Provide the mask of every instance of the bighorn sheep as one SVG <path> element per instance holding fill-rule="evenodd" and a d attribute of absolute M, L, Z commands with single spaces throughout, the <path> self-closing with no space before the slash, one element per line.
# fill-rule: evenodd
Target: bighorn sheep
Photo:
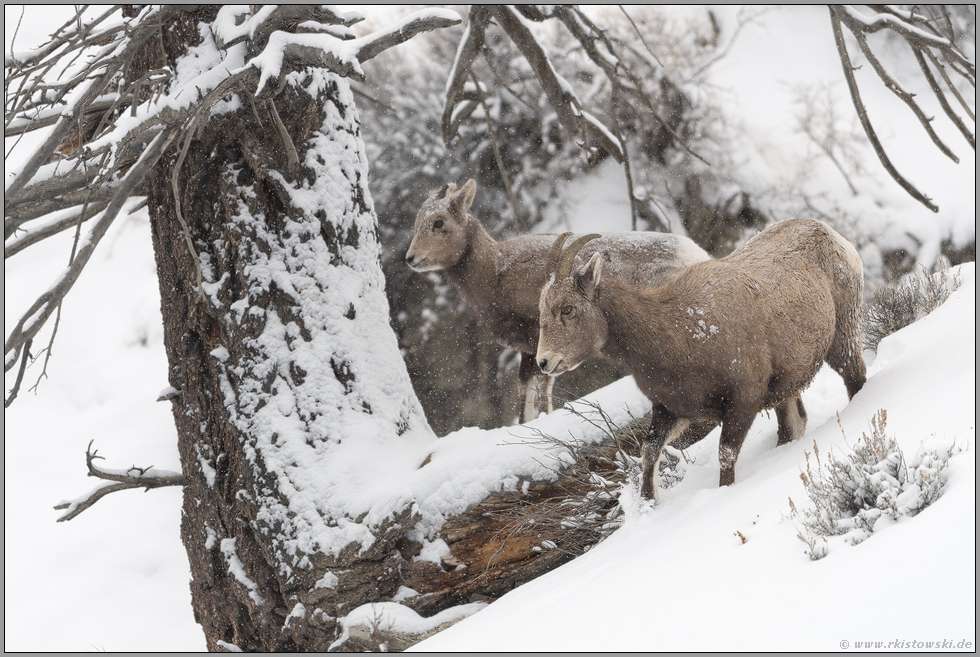
<path fill-rule="evenodd" d="M 495 340 L 522 353 L 519 370 L 520 422 L 531 420 L 535 409 L 534 396 L 535 386 L 528 384 L 533 376 L 542 377 L 535 360 L 538 336 L 538 301 L 546 276 L 544 259 L 555 235 L 537 234 L 525 235 L 498 242 L 490 236 L 478 218 L 469 212 L 477 189 L 473 179 L 461 186 L 453 184 L 431 191 L 415 220 L 414 236 L 406 255 L 407 264 L 418 272 L 440 270 L 474 310 Z M 610 273 L 636 284 L 659 285 L 674 277 L 688 265 L 708 259 L 709 255 L 688 238 L 664 233 L 608 234 L 590 245 L 582 254 L 602 253 Z M 552 376 L 545 376 L 542 405 L 550 412 Z"/>
<path fill-rule="evenodd" d="M 779 445 L 803 435 L 807 416 L 800 397 L 825 361 L 842 376 L 850 398 L 865 385 L 866 370 L 861 351 L 862 262 L 854 247 L 828 226 L 815 220 L 795 219 L 773 224 L 725 258 L 695 264 L 661 287 L 640 287 L 603 275 L 603 256 L 594 254 L 586 265 L 573 271 L 573 248 L 560 255 L 564 240 L 556 240 L 550 259 L 555 271 L 540 296 L 540 335 L 536 360 L 544 373 L 558 376 L 600 351 L 623 365 L 653 404 L 652 421 L 642 448 L 642 497 L 659 499 L 657 482 L 661 450 L 695 420 L 722 422 L 719 450 L 720 486 L 734 484 L 736 460 L 746 435 L 758 411 L 776 407 Z"/>

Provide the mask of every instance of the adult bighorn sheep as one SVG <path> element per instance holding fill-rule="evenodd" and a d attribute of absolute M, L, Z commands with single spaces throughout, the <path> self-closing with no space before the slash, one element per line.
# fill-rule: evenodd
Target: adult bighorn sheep
<path fill-rule="evenodd" d="M 555 272 L 540 294 L 540 336 L 536 358 L 542 371 L 555 376 L 571 369 L 601 350 L 633 375 L 639 388 L 653 403 L 651 426 L 642 446 L 642 497 L 658 499 L 658 467 L 662 450 L 694 420 L 722 422 L 719 450 L 720 486 L 734 484 L 736 459 L 756 413 L 775 406 L 778 423 L 778 445 L 801 437 L 806 427 L 806 413 L 799 395 L 810 383 L 825 361 L 841 375 L 851 398 L 867 381 L 861 350 L 862 261 L 853 246 L 824 223 L 807 219 L 793 219 L 773 224 L 726 257 L 693 265 L 661 287 L 639 287 L 605 275 L 602 255 L 593 255 L 586 265 L 573 271 L 574 248 L 561 253 L 564 238 L 556 240 L 549 259 Z"/>
<path fill-rule="evenodd" d="M 554 377 L 542 375 L 535 362 L 538 338 L 538 303 L 546 275 L 545 259 L 555 235 L 539 234 L 525 235 L 498 242 L 491 237 L 478 218 L 470 212 L 476 191 L 476 182 L 471 179 L 462 186 L 451 184 L 431 192 L 416 217 L 413 240 L 406 254 L 406 262 L 416 271 L 441 271 L 471 307 L 496 341 L 521 353 L 519 376 L 520 422 L 533 419 L 535 387 L 543 387 L 542 406 L 551 412 L 551 388 Z M 645 232 L 609 234 L 588 245 L 582 255 L 602 254 L 609 273 L 635 284 L 658 285 L 668 281 L 689 265 L 710 257 L 689 238 L 669 234 Z M 543 386 L 528 385 L 532 376 L 545 378 Z"/>

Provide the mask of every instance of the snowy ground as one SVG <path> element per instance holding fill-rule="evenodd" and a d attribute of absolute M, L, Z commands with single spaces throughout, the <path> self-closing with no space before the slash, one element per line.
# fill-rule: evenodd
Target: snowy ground
<path fill-rule="evenodd" d="M 823 371 L 805 395 L 811 428 L 800 442 L 775 449 L 775 420 L 759 417 L 739 461 L 738 482 L 729 489 L 717 489 L 717 439 L 709 438 L 689 451 L 695 460 L 682 484 L 664 492 L 662 506 L 642 513 L 632 504 L 626 526 L 589 554 L 520 589 L 425 644 L 426 649 L 612 650 L 725 649 L 832 650 L 866 641 L 969 641 L 975 643 L 975 287 L 973 267 L 966 267 L 963 288 L 936 313 L 883 342 L 865 389 L 848 405 L 839 377 Z M 206 643 L 191 614 L 186 557 L 179 539 L 180 492 L 176 489 L 112 494 L 71 523 L 55 523 L 54 504 L 90 489 L 95 482 L 85 477 L 84 449 L 91 439 L 113 468 L 135 464 L 177 470 L 176 440 L 169 405 L 153 401 L 168 381 L 148 223 L 139 215 L 115 225 L 65 304 L 54 355 L 37 395 L 25 389 L 5 416 L 5 651 L 203 650 Z M 917 517 L 882 523 L 873 537 L 856 547 L 832 538 L 828 557 L 811 563 L 789 519 L 788 496 L 800 506 L 806 499 L 798 474 L 814 439 L 825 453 L 854 443 L 879 408 L 888 409 L 888 426 L 911 458 L 922 442 L 941 446 L 955 440 L 967 450 L 950 461 L 946 494 Z M 747 145 L 745 174 L 768 180 L 796 177 L 805 143 L 785 125 L 793 110 L 787 80 L 834 80 L 842 102 L 846 100 L 825 9 L 805 8 L 769 13 L 761 25 L 749 29 L 712 76 L 730 87 L 730 111 Z M 925 136 L 885 94 L 866 92 L 889 148 L 897 144 L 896 165 L 933 197 L 943 211 L 935 216 L 904 195 L 871 160 L 876 175 L 859 183 L 863 195 L 855 198 L 826 162 L 809 171 L 813 192 L 827 194 L 877 238 L 895 243 L 910 231 L 925 247 L 922 256 L 928 263 L 943 235 L 975 236 L 976 194 L 974 152 L 949 138 L 963 161 L 958 167 L 937 154 Z M 69 243 L 55 238 L 33 255 L 4 262 L 5 326 L 9 325 L 66 262 Z M 579 188 L 583 201 L 571 221 L 575 229 L 611 230 L 610 215 L 626 230 L 625 187 L 613 177 Z M 627 380 L 598 396 L 639 406 L 645 402 Z M 564 428 L 567 417 L 539 419 L 539 427 Z M 457 435 L 438 448 L 449 455 L 463 438 Z M 28 372 L 29 386 L 40 374 L 40 363 Z M 7 35 L 18 17 L 5 12 Z M 839 409 L 844 435 L 833 416 Z M 862 254 L 873 265 L 874 250 Z"/>

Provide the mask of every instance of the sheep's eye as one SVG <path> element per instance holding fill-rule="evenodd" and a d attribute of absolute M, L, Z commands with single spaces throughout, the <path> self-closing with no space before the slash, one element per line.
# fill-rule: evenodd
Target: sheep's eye
<path fill-rule="evenodd" d="M 562 315 L 567 315 L 571 313 L 574 306 L 570 305 L 566 305 L 561 308 L 561 311 L 560 311 Z"/>
<path fill-rule="evenodd" d="M 443 220 L 438 220 L 433 223 L 433 228 L 438 229 L 438 228 L 442 228 L 444 224 Z"/>

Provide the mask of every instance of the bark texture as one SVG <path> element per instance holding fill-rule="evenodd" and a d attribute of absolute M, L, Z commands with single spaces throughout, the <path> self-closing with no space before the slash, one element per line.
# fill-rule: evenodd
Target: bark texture
<path fill-rule="evenodd" d="M 340 147 L 357 148 L 356 120 L 345 81 L 327 74 L 328 80 L 305 80 L 287 85 L 270 101 L 255 101 L 242 89 L 235 108 L 212 116 L 190 143 L 178 174 L 178 197 L 171 183 L 180 150 L 170 151 L 146 182 L 160 285 L 171 384 L 181 392 L 173 402 L 182 465 L 189 482 L 185 489 L 182 534 L 191 565 L 193 607 L 212 651 L 231 644 L 243 650 L 326 650 L 338 636 L 337 617 L 358 604 L 391 596 L 398 582 L 378 575 L 394 573 L 400 558 L 393 546 L 398 522 L 371 528 L 377 537 L 370 550 L 361 552 L 355 544 L 335 555 L 320 554 L 313 545 L 299 550 L 291 540 L 303 532 L 275 512 L 290 507 L 281 472 L 265 466 L 257 418 L 269 399 L 300 398 L 309 373 L 296 361 L 281 364 L 260 339 L 274 326 L 291 327 L 282 338 L 285 346 L 310 340 L 316 320 L 328 324 L 295 291 L 273 281 L 257 287 L 253 270 L 271 264 L 276 253 L 295 252 L 312 242 L 326 246 L 338 268 L 348 266 L 350 254 L 364 248 L 370 254 L 375 235 L 364 233 L 350 216 L 374 216 L 364 178 L 358 170 L 346 171 L 338 188 L 347 216 L 328 216 L 330 204 L 317 210 L 295 207 L 295 191 L 316 185 L 318 156 L 296 162 L 295 151 L 306 158 L 312 141 L 334 117 Z M 163 50 L 172 63 L 199 41 L 197 25 L 214 17 L 210 10 L 181 14 L 178 22 L 164 30 Z M 357 374 L 339 354 L 328 369 L 341 387 L 353 387 Z M 309 424 L 315 423 L 299 400 L 285 415 L 296 414 Z M 308 279 L 309 286 L 323 286 L 313 270 L 288 272 Z M 196 283 L 198 266 L 203 270 L 205 296 L 201 296 Z M 358 310 L 351 302 L 342 321 L 353 321 Z M 183 236 L 184 223 L 197 253 L 191 253 Z M 360 411 L 371 414 L 370 399 Z"/>

